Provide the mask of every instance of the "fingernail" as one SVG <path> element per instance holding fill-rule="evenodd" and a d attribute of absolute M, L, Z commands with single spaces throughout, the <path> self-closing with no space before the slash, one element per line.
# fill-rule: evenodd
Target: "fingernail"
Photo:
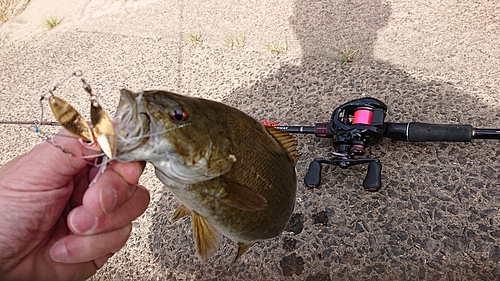
<path fill-rule="evenodd" d="M 94 228 L 97 224 L 98 220 L 98 218 L 89 213 L 83 209 L 79 209 L 74 212 L 76 213 L 71 214 L 70 221 L 73 230 L 77 232 L 79 234 L 85 234 L 90 231 L 94 229 Z"/>
<path fill-rule="evenodd" d="M 68 254 L 67 249 L 64 243 L 62 242 L 56 242 L 58 243 L 54 244 L 50 251 L 50 255 L 53 260 L 57 262 L 64 262 L 68 260 Z"/>
<path fill-rule="evenodd" d="M 105 187 L 100 190 L 99 200 L 100 202 L 101 208 L 104 214 L 107 214 L 111 212 L 114 208 L 117 200 L 117 196 L 116 192 L 112 189 L 107 187 Z"/>

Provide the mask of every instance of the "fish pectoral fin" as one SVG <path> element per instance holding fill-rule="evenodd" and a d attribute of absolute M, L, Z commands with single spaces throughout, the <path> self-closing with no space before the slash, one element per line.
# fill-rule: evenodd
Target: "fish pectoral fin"
<path fill-rule="evenodd" d="M 238 242 L 238 252 L 236 257 L 234 261 L 232 262 L 234 263 L 252 246 L 256 243 L 254 242 L 250 243 Z"/>
<path fill-rule="evenodd" d="M 182 204 L 175 210 L 173 215 L 171 219 L 175 222 L 176 221 L 182 218 L 191 214 L 191 210 L 189 210 L 186 206 Z"/>
<path fill-rule="evenodd" d="M 196 252 L 202 262 L 206 262 L 212 255 L 214 255 L 220 246 L 222 241 L 222 235 L 219 229 L 215 227 L 202 216 L 195 212 L 196 211 L 191 211 L 193 233 L 196 245 Z"/>
<path fill-rule="evenodd" d="M 267 205 L 267 200 L 261 195 L 248 187 L 235 182 L 232 182 L 225 180 L 226 186 L 227 195 L 225 197 L 220 199 L 223 203 L 234 208 L 245 211 L 256 211 L 265 209 Z"/>

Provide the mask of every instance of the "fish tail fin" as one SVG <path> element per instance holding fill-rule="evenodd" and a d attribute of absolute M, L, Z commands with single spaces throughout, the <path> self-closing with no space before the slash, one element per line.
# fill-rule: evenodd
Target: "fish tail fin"
<path fill-rule="evenodd" d="M 171 219 L 173 220 L 171 221 L 176 221 L 182 218 L 191 214 L 191 210 L 189 210 L 186 206 L 182 204 L 175 210 L 173 215 Z"/>
<path fill-rule="evenodd" d="M 210 257 L 216 253 L 222 242 L 222 235 L 219 229 L 215 227 L 202 216 L 195 212 L 196 211 L 191 211 L 193 233 L 196 245 L 196 251 L 198 255 L 202 262 L 206 262 Z"/>
<path fill-rule="evenodd" d="M 232 262 L 234 263 L 252 246 L 256 243 L 255 242 L 247 243 L 242 242 L 238 242 L 238 252 L 236 257 L 234 261 Z"/>

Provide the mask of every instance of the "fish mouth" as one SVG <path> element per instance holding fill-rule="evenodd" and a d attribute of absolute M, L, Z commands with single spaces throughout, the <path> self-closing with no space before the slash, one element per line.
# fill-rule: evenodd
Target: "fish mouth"
<path fill-rule="evenodd" d="M 121 91 L 121 97 L 114 119 L 116 139 L 115 153 L 117 160 L 131 160 L 129 159 L 124 159 L 126 154 L 133 151 L 149 140 L 152 125 L 150 115 L 144 107 L 145 102 L 143 99 L 142 92 L 136 93 L 123 89 Z"/>

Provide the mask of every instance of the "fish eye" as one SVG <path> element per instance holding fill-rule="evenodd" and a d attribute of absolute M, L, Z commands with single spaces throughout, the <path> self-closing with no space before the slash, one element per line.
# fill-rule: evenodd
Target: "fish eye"
<path fill-rule="evenodd" d="M 171 119 L 175 122 L 181 122 L 187 120 L 188 116 L 188 112 L 184 109 L 180 107 L 175 107 L 170 110 L 170 115 Z"/>

